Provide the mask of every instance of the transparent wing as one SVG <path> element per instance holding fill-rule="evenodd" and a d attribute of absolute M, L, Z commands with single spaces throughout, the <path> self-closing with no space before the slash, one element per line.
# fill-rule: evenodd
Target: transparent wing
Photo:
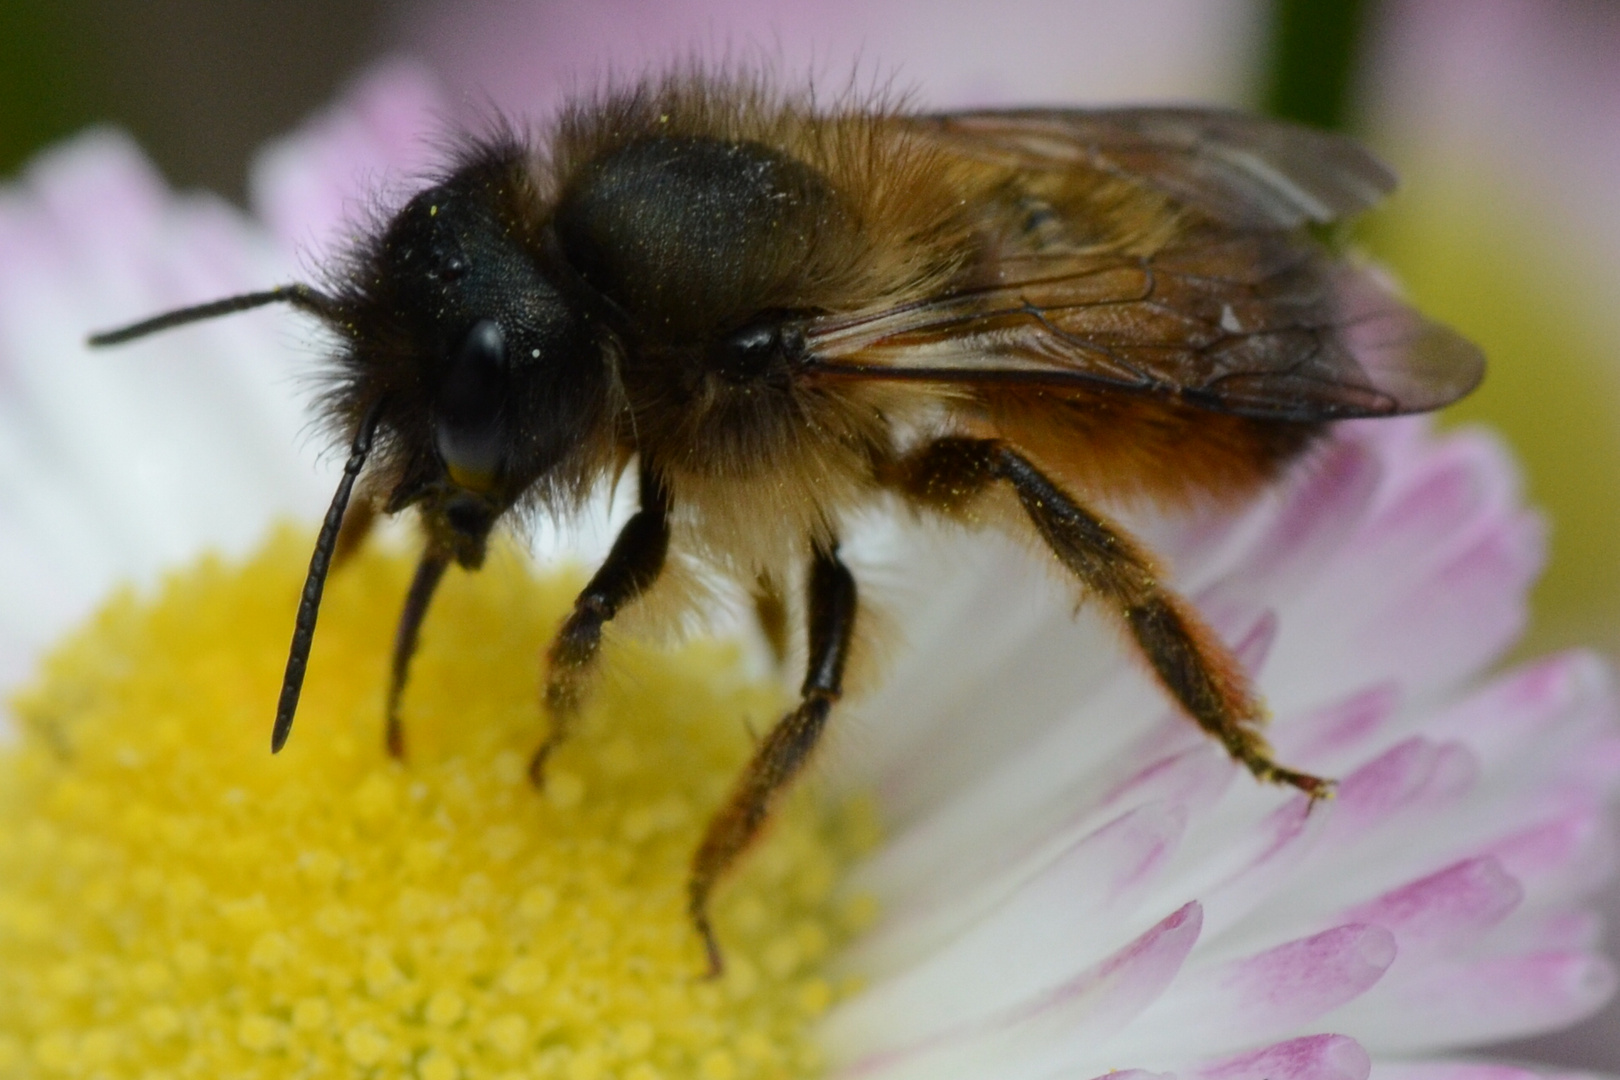
<path fill-rule="evenodd" d="M 915 118 L 909 126 L 966 156 L 1023 169 L 1084 169 L 1134 180 L 1234 228 L 1293 228 L 1306 223 L 1327 223 L 1355 215 L 1382 200 L 1396 186 L 1393 173 L 1356 142 L 1343 136 L 1231 110 L 1187 107 L 1148 107 L 1093 110 L 1028 110 L 973 112 Z"/>
<path fill-rule="evenodd" d="M 1259 418 L 1304 421 L 1431 411 L 1468 393 L 1483 376 L 1483 357 L 1471 343 L 1406 306 L 1370 271 L 1341 262 L 1287 233 L 1263 232 L 1195 236 L 1148 257 L 1103 253 L 1015 257 L 997 264 L 998 283 L 879 312 L 811 319 L 804 327 L 810 375 L 963 384 L 1007 383 L 1054 388 L 1111 388 L 1175 399 L 1205 409 Z"/>

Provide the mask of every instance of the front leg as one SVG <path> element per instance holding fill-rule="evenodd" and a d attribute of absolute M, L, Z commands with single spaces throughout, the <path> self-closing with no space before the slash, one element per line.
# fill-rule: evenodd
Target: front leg
<path fill-rule="evenodd" d="M 449 555 L 430 543 L 421 558 L 409 589 L 396 631 L 386 705 L 385 742 L 388 753 L 397 760 L 403 760 L 405 755 L 404 731 L 400 711 L 403 693 L 408 680 L 411 663 L 417 648 L 420 630 L 436 590 L 449 564 Z"/>
<path fill-rule="evenodd" d="M 640 478 L 640 507 L 620 532 L 604 562 L 576 600 L 573 609 L 551 644 L 544 702 L 552 728 L 530 761 L 529 777 L 537 786 L 543 783 L 545 763 L 552 751 L 565 739 L 578 713 L 588 679 L 600 648 L 602 628 L 623 606 L 642 594 L 656 581 L 664 566 L 670 537 L 669 517 L 670 497 L 662 482 L 644 466 Z"/>
<path fill-rule="evenodd" d="M 774 798 L 800 772 L 821 735 L 832 704 L 839 699 L 857 611 L 856 585 L 852 576 L 833 551 L 816 551 L 808 583 L 808 672 L 801 690 L 801 705 L 781 719 L 765 737 L 719 813 L 712 819 L 694 858 L 689 886 L 689 913 L 706 949 L 711 977 L 720 973 L 723 961 L 710 922 L 707 904 L 716 883 L 757 836 L 768 815 Z"/>
<path fill-rule="evenodd" d="M 1163 585 L 1150 558 L 1126 532 L 1082 506 L 1012 448 L 994 440 L 945 438 L 924 446 L 894 466 L 885 479 L 915 501 L 947 513 L 963 510 L 990 482 L 1007 481 L 1045 544 L 1086 589 L 1100 597 L 1117 612 L 1161 683 L 1194 721 L 1260 780 L 1293 786 L 1316 800 L 1332 793 L 1330 781 L 1279 766 L 1258 729 L 1266 713 L 1237 661 L 1185 600 Z"/>

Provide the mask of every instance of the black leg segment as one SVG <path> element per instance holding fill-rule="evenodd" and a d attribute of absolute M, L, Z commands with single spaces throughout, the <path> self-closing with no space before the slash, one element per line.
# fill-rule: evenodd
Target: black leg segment
<path fill-rule="evenodd" d="M 529 778 L 538 785 L 543 782 L 545 763 L 551 752 L 565 739 L 579 709 L 592 667 L 599 652 L 603 626 L 625 605 L 646 591 L 657 579 L 664 566 L 670 538 L 669 520 L 670 500 L 664 485 L 645 467 L 640 476 L 640 508 L 623 527 L 602 565 L 581 593 L 549 648 L 549 672 L 545 688 L 545 705 L 553 727 L 530 761 Z"/>
<path fill-rule="evenodd" d="M 407 681 L 411 662 L 417 649 L 420 630 L 432 599 L 449 563 L 449 554 L 430 545 L 424 552 L 414 575 L 396 630 L 386 708 L 385 744 L 389 754 L 398 761 L 405 757 L 404 733 L 400 716 L 400 704 Z"/>
<path fill-rule="evenodd" d="M 834 551 L 817 551 L 808 582 L 808 626 L 809 660 L 799 706 L 779 721 L 763 740 L 719 813 L 712 819 L 694 859 L 689 886 L 689 913 L 707 951 L 710 975 L 720 974 L 722 959 L 709 918 L 708 905 L 713 888 L 757 836 L 767 818 L 775 797 L 799 774 L 819 739 L 833 703 L 842 696 L 842 679 L 850 648 L 857 611 L 856 581 Z"/>
<path fill-rule="evenodd" d="M 1066 569 L 1117 612 L 1160 682 L 1190 716 L 1260 780 L 1290 785 L 1317 799 L 1332 792 L 1329 781 L 1278 766 L 1258 729 L 1266 714 L 1240 665 L 1188 603 L 1162 584 L 1152 559 L 1126 532 L 1084 507 L 1011 447 L 994 440 L 947 438 L 926 445 L 891 466 L 885 479 L 914 502 L 948 513 L 963 510 L 993 479 L 1008 482 L 1037 533 Z"/>

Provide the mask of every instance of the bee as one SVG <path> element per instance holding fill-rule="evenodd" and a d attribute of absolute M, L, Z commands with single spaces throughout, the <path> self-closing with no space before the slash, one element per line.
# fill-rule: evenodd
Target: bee
<path fill-rule="evenodd" d="M 1336 135 L 1218 108 L 1037 109 L 922 115 L 875 103 L 816 105 L 752 78 L 680 74 L 601 93 L 563 108 L 544 140 L 504 130 L 460 143 L 443 172 L 356 245 L 320 286 L 295 283 L 173 311 L 90 339 L 99 346 L 278 302 L 315 317 L 335 338 L 325 412 L 348 437 L 349 458 L 314 547 L 271 736 L 278 751 L 291 732 L 328 567 L 373 515 L 416 509 L 426 542 L 397 627 L 384 726 L 388 752 L 404 756 L 400 704 L 421 625 L 448 565 L 478 568 L 495 525 L 516 513 L 571 514 L 595 486 L 635 468 L 640 501 L 552 641 L 540 696 L 551 725 L 529 768 L 535 783 L 581 711 L 606 624 L 658 582 L 672 548 L 693 553 L 756 591 L 762 612 L 778 608 L 782 581 L 803 580 L 808 662 L 798 704 L 765 734 L 693 856 L 688 913 L 715 972 L 722 962 L 709 914 L 710 897 L 811 755 L 842 692 L 857 614 L 857 582 L 838 554 L 846 520 L 878 500 L 1032 533 L 1084 594 L 1110 611 L 1171 700 L 1256 777 L 1324 798 L 1331 782 L 1279 764 L 1259 731 L 1265 709 L 1237 660 L 1106 507 L 1143 500 L 1171 507 L 1244 498 L 1302 456 L 1331 421 L 1429 411 L 1466 395 L 1483 376 L 1483 357 L 1470 343 L 1405 306 L 1372 274 L 1317 240 L 1321 231 L 1374 205 L 1395 186 L 1390 171 L 1356 143 Z M 345 513 L 358 483 L 363 496 L 345 529 Z"/>

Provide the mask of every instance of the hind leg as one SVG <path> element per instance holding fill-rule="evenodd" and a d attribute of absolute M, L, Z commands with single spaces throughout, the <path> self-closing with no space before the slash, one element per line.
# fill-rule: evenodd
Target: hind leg
<path fill-rule="evenodd" d="M 1277 765 L 1259 729 L 1266 712 L 1237 661 L 1185 600 L 1163 585 L 1151 558 L 1126 532 L 1081 505 L 1012 448 L 996 440 L 944 438 L 924 446 L 893 466 L 889 482 L 914 501 L 944 512 L 959 512 L 994 481 L 1009 484 L 1044 543 L 1087 591 L 1107 603 L 1124 624 L 1160 682 L 1184 711 L 1259 780 L 1294 786 L 1315 800 L 1331 795 L 1331 782 Z"/>

